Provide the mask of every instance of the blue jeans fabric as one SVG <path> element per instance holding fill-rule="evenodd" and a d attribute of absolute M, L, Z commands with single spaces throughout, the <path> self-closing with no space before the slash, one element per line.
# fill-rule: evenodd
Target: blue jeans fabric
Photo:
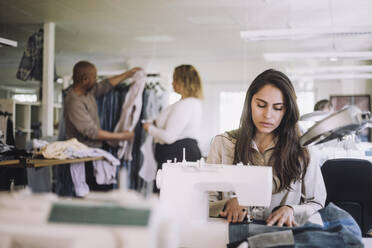
<path fill-rule="evenodd" d="M 117 123 L 120 118 L 122 106 L 125 100 L 126 95 L 128 92 L 130 85 L 118 85 L 111 91 L 105 95 L 97 98 L 97 104 L 101 128 L 104 130 L 112 132 L 114 130 Z M 139 121 L 136 125 L 134 132 L 135 133 L 132 151 L 132 161 L 122 161 L 122 166 L 127 168 L 128 176 L 128 188 L 140 191 L 147 187 L 146 183 L 138 174 L 143 162 L 143 155 L 140 151 L 140 149 L 145 140 L 147 134 L 143 129 L 141 121 Z M 164 106 L 164 99 L 165 94 L 156 94 L 155 90 L 146 88 L 143 92 L 143 104 L 140 117 L 140 120 L 146 120 L 155 118 Z M 111 153 L 116 156 L 117 152 L 117 148 L 111 147 L 107 143 L 103 143 L 103 149 Z M 118 185 L 113 185 L 115 189 Z"/>
<path fill-rule="evenodd" d="M 65 165 L 54 166 L 53 168 L 53 172 L 56 180 L 55 189 L 55 193 L 60 196 L 74 196 L 74 190 L 71 176 L 70 171 L 70 165 L 68 164 L 63 164 Z M 62 107 L 61 113 L 60 111 L 60 116 L 58 140 L 62 141 L 66 140 L 65 131 L 64 114 L 64 110 Z M 67 93 L 70 89 L 73 86 L 69 86 L 69 87 L 63 90 L 62 93 L 62 106 L 63 106 L 64 100 Z"/>
<path fill-rule="evenodd" d="M 331 203 L 319 211 L 323 222 L 323 226 L 309 222 L 297 227 L 287 227 L 267 226 L 262 223 L 242 223 L 230 224 L 229 229 L 229 241 L 228 248 L 237 247 L 243 242 L 248 242 L 249 247 L 332 247 L 336 248 L 343 247 L 358 248 L 363 246 L 360 228 L 353 218 L 345 211 Z M 294 243 L 288 242 L 291 240 L 283 240 L 283 236 L 281 232 L 289 230 L 292 232 Z M 260 239 L 253 240 L 254 237 L 264 233 L 269 235 L 260 237 Z M 277 241 L 270 246 L 267 245 L 273 238 L 277 238 Z"/>
<path fill-rule="evenodd" d="M 130 85 L 120 84 L 112 90 L 106 94 L 102 96 L 96 98 L 97 104 L 98 113 L 100 121 L 100 125 L 102 129 L 108 131 L 112 132 L 114 130 L 117 123 L 120 118 L 122 106 L 129 89 Z M 107 151 L 116 156 L 117 152 L 117 148 L 109 146 L 105 141 L 102 148 Z M 117 183 L 112 187 L 117 188 Z M 124 166 L 124 162 L 122 160 L 122 166 Z"/>

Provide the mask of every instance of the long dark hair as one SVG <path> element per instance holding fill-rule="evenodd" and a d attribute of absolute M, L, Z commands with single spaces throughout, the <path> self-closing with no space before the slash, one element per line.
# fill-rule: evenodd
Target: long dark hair
<path fill-rule="evenodd" d="M 256 150 L 252 148 L 252 143 L 256 132 L 256 128 L 252 119 L 251 101 L 253 96 L 266 85 L 270 84 L 280 90 L 284 98 L 285 110 L 281 124 L 273 131 L 274 136 L 277 140 L 273 153 L 268 164 L 273 167 L 273 173 L 280 179 L 280 184 L 276 186 L 276 191 L 278 192 L 284 189 L 291 190 L 290 183 L 303 179 L 309 162 L 309 154 L 307 149 L 301 146 L 299 141 L 300 135 L 298 124 L 299 116 L 299 112 L 296 100 L 295 90 L 290 80 L 286 75 L 279 71 L 270 69 L 263 72 L 254 79 L 247 91 L 244 105 L 240 121 L 240 126 L 237 132 L 230 133 L 236 138 L 236 143 L 234 157 L 234 164 L 241 162 L 245 164 L 249 163 L 253 163 Z"/>

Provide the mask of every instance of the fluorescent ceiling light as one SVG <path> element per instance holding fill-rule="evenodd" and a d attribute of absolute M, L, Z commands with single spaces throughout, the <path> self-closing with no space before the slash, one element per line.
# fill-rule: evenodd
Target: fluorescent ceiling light
<path fill-rule="evenodd" d="M 230 17 L 226 16 L 194 16 L 186 18 L 191 22 L 191 23 L 201 25 L 233 25 L 235 24 L 233 20 Z"/>
<path fill-rule="evenodd" d="M 372 60 L 372 52 L 366 51 L 362 51 L 364 52 L 318 52 L 296 53 L 266 53 L 263 55 L 266 60 L 271 61 L 285 61 L 309 59 L 322 59 L 329 60 L 332 58 L 342 59 L 365 60 Z"/>
<path fill-rule="evenodd" d="M 304 68 L 295 68 L 286 70 L 287 74 L 293 80 L 334 80 L 357 79 L 372 79 L 372 66 L 368 65 L 355 65 L 351 66 L 324 66 L 309 68 L 308 67 Z"/>
<path fill-rule="evenodd" d="M 306 75 L 300 75 L 292 74 L 294 75 L 289 75 L 289 78 L 291 78 L 291 80 L 302 80 L 306 79 L 319 80 L 335 80 L 354 79 L 372 79 L 372 73 L 349 73 L 345 74 L 339 73 L 330 73 L 326 74 L 322 74 Z"/>
<path fill-rule="evenodd" d="M 372 35 L 372 27 L 327 27 L 325 28 L 319 27 L 315 28 L 293 29 L 283 29 L 263 30 L 259 30 L 241 31 L 240 34 L 243 39 L 247 41 L 255 41 L 276 40 L 291 39 L 293 40 L 310 38 L 317 37 L 323 37 L 346 36 L 368 35 Z"/>
<path fill-rule="evenodd" d="M 148 36 L 139 36 L 135 38 L 137 40 L 144 43 L 162 42 L 173 42 L 174 40 L 174 38 L 166 35 L 152 35 Z"/>
<path fill-rule="evenodd" d="M 287 69 L 286 72 L 290 74 L 305 75 L 309 74 L 330 73 L 344 73 L 367 72 L 372 72 L 372 65 L 355 65 L 353 66 L 332 66 L 312 67 L 297 68 L 291 69 Z"/>
<path fill-rule="evenodd" d="M 8 46 L 17 47 L 18 43 L 15 41 L 3 38 L 0 37 L 0 47 L 3 46 Z"/>

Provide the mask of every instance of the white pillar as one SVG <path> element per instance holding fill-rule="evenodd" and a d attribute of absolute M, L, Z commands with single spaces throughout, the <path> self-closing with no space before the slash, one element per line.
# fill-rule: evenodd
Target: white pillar
<path fill-rule="evenodd" d="M 55 38 L 55 23 L 51 22 L 44 24 L 43 55 L 43 71 L 42 94 L 42 136 L 53 136 L 53 116 L 54 94 L 54 76 Z"/>

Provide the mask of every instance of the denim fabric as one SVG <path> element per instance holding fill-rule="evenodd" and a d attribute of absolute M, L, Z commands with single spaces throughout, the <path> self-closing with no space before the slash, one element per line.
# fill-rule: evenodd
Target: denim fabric
<path fill-rule="evenodd" d="M 230 243 L 227 247 L 238 247 L 239 244 L 247 240 L 250 247 L 269 247 L 263 245 L 268 243 L 269 238 L 272 239 L 275 234 L 282 235 L 281 232 L 286 231 L 292 231 L 294 240 L 295 241 L 293 246 L 284 246 L 287 247 L 338 247 L 349 247 L 356 248 L 363 247 L 361 233 L 359 227 L 353 218 L 345 211 L 331 203 L 326 207 L 318 211 L 322 218 L 323 226 L 307 222 L 303 226 L 295 227 L 287 227 L 267 226 L 263 224 L 252 223 L 230 224 L 229 231 L 229 237 Z M 256 238 L 254 244 L 252 243 L 255 236 L 263 233 L 271 233 L 272 235 L 267 238 L 261 236 L 260 238 L 262 246 L 258 243 Z"/>
<path fill-rule="evenodd" d="M 97 102 L 98 112 L 101 128 L 104 130 L 112 132 L 114 129 L 120 117 L 121 112 L 121 108 L 125 98 L 130 86 L 123 84 L 118 84 L 113 90 L 102 96 L 96 98 Z M 105 141 L 102 148 L 107 151 L 116 156 L 117 152 L 117 148 L 109 146 Z M 114 183 L 113 188 L 117 188 L 119 186 Z M 122 164 L 124 163 L 122 160 Z"/>
<path fill-rule="evenodd" d="M 71 175 L 70 170 L 70 164 L 66 164 L 62 165 L 55 166 L 56 184 L 55 193 L 60 196 L 75 196 L 74 191 Z"/>
<path fill-rule="evenodd" d="M 64 110 L 62 106 L 62 109 L 60 112 L 59 119 L 60 120 L 59 125 L 58 136 L 58 140 L 61 141 L 66 140 L 65 130 L 64 113 L 63 115 Z M 72 86 L 71 84 L 70 86 L 63 90 L 62 91 L 62 105 L 63 107 L 64 105 L 64 100 L 67 94 Z"/>
<path fill-rule="evenodd" d="M 129 89 L 129 85 L 121 84 L 117 86 L 110 92 L 103 96 L 96 98 L 101 128 L 112 132 L 120 118 L 122 106 Z M 141 146 L 144 142 L 147 134 L 143 129 L 142 124 L 139 120 L 134 130 L 135 135 L 134 140 L 132 154 L 132 161 L 122 161 L 122 166 L 127 167 L 128 179 L 128 188 L 140 191 L 147 187 L 146 183 L 138 174 L 143 162 L 143 155 L 140 151 Z M 164 94 L 156 94 L 155 90 L 148 89 L 143 90 L 143 106 L 141 112 L 140 120 L 146 120 L 154 118 L 164 107 Z M 117 148 L 111 147 L 107 143 L 103 143 L 103 149 L 115 155 L 117 154 Z M 113 188 L 117 188 L 116 184 Z"/>
<path fill-rule="evenodd" d="M 100 121 L 101 129 L 112 132 L 114 129 L 120 117 L 122 104 L 123 104 L 125 97 L 129 89 L 129 85 L 118 85 L 111 91 L 104 95 L 96 98 L 97 104 Z"/>
<path fill-rule="evenodd" d="M 145 181 L 140 177 L 138 173 L 139 173 L 141 163 L 143 160 L 143 155 L 140 151 L 141 146 L 144 141 L 143 135 L 144 135 L 143 129 L 141 121 L 138 121 L 138 122 L 135 127 L 134 132 L 135 133 L 133 145 L 132 150 L 132 159 L 130 168 L 128 171 L 130 181 L 129 185 L 130 189 L 134 189 L 138 191 L 139 191 L 144 187 Z M 144 107 L 142 107 L 142 108 L 139 120 L 142 120 L 144 115 Z M 145 94 L 145 92 L 143 92 L 143 97 Z"/>
<path fill-rule="evenodd" d="M 14 145 L 15 147 L 14 131 L 13 127 L 13 123 L 12 118 L 8 117 L 7 122 L 6 139 L 6 144 L 9 145 Z"/>
<path fill-rule="evenodd" d="M 97 98 L 97 104 L 101 127 L 104 131 L 105 130 L 112 132 L 120 118 L 121 113 L 122 105 L 128 92 L 130 86 L 122 84 L 114 88 L 112 91 L 105 95 Z M 122 161 L 122 166 L 127 167 L 128 175 L 128 186 L 130 189 L 134 189 L 138 190 L 142 185 L 142 182 L 138 176 L 139 166 L 138 166 L 141 154 L 139 152 L 141 141 L 143 127 L 139 121 L 136 126 L 134 131 L 135 133 L 134 144 L 132 153 L 133 159 L 132 161 Z M 105 150 L 116 156 L 117 152 L 117 148 L 109 146 L 107 143 L 104 143 L 103 148 Z M 114 188 L 117 188 L 117 185 L 114 185 Z"/>
<path fill-rule="evenodd" d="M 56 181 L 55 188 L 55 193 L 60 196 L 74 196 L 74 192 L 70 171 L 70 165 L 68 164 L 63 164 L 65 165 L 53 166 L 53 173 L 55 177 Z M 60 113 L 60 118 L 58 136 L 58 140 L 61 141 L 66 140 L 65 129 L 65 125 L 63 115 L 64 110 L 63 107 Z M 69 86 L 69 87 L 63 90 L 62 93 L 62 107 L 63 105 L 64 99 L 67 93 L 70 89 L 73 86 Z"/>

